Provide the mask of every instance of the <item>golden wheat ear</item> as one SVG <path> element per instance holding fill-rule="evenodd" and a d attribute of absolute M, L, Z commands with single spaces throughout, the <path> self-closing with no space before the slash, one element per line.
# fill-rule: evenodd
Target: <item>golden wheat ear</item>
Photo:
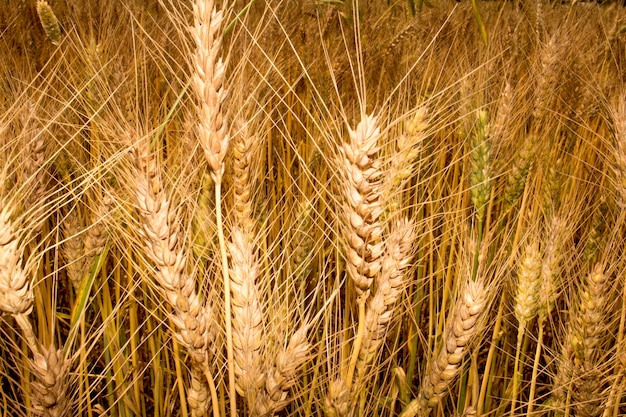
<path fill-rule="evenodd" d="M 42 26 L 47 35 L 50 40 L 54 45 L 59 45 L 61 38 L 61 33 L 59 23 L 57 18 L 54 12 L 46 0 L 37 0 L 36 8 L 39 19 Z"/>

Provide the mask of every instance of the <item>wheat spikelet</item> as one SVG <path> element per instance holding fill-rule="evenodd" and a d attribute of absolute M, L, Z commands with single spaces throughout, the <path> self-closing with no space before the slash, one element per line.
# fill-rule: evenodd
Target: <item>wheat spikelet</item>
<path fill-rule="evenodd" d="M 194 17 L 194 25 L 190 28 L 195 44 L 195 51 L 193 57 L 194 70 L 192 78 L 192 86 L 198 101 L 197 108 L 199 140 L 204 152 L 213 180 L 220 184 L 224 170 L 224 158 L 227 151 L 229 140 L 228 127 L 222 111 L 222 106 L 227 93 L 223 86 L 225 69 L 225 65 L 221 57 L 223 10 L 217 10 L 212 0 L 196 0 L 193 5 Z"/>
<path fill-rule="evenodd" d="M 405 284 L 405 271 L 410 262 L 412 246 L 416 237 L 413 223 L 405 219 L 397 222 L 390 234 L 385 240 L 386 251 L 384 256 L 380 275 L 375 279 L 376 287 L 374 295 L 367 300 L 366 307 L 366 333 L 359 354 L 359 360 L 356 365 L 360 377 L 364 378 L 368 366 L 374 358 L 384 340 L 387 329 L 391 320 L 396 302 Z"/>
<path fill-rule="evenodd" d="M 344 194 L 345 202 L 344 206 L 347 222 L 344 232 L 347 245 L 345 249 L 347 260 L 346 266 L 349 275 L 355 285 L 358 296 L 366 298 L 373 280 L 382 267 L 381 258 L 383 250 L 382 239 L 382 227 L 378 220 L 382 210 L 381 206 L 380 183 L 381 172 L 377 161 L 373 157 L 378 149 L 378 140 L 380 136 L 380 131 L 375 116 L 364 116 L 355 130 L 349 129 L 350 142 L 340 147 L 344 179 Z"/>
<path fill-rule="evenodd" d="M 451 316 L 448 321 L 441 350 L 437 357 L 429 363 L 425 376 L 421 384 L 418 399 L 412 400 L 402 413 L 401 417 L 427 416 L 432 408 L 437 406 L 453 380 L 456 376 L 470 341 L 479 330 L 478 321 L 486 305 L 486 291 L 482 282 L 469 279 L 460 293 L 460 297 Z"/>
<path fill-rule="evenodd" d="M 52 346 L 48 348 L 40 347 L 41 353 L 34 351 L 34 357 L 31 362 L 31 366 L 35 380 L 32 384 L 33 392 L 33 405 L 36 413 L 45 417 L 60 417 L 67 416 L 69 412 L 70 404 L 68 396 L 69 382 L 68 380 L 71 361 L 64 358 L 62 350 L 57 350 Z"/>
<path fill-rule="evenodd" d="M 58 20 L 52 9 L 48 3 L 44 0 L 37 0 L 36 7 L 38 16 L 47 36 L 51 40 L 53 44 L 58 45 L 61 38 L 61 34 L 59 25 Z"/>
<path fill-rule="evenodd" d="M 210 339 L 210 324 L 212 313 L 209 303 L 203 303 L 197 293 L 195 279 L 186 272 L 186 254 L 182 246 L 180 228 L 176 211 L 170 209 L 170 203 L 162 186 L 156 160 L 150 154 L 148 140 L 143 140 L 134 148 L 135 164 L 135 194 L 138 206 L 138 212 L 142 221 L 142 231 L 145 252 L 155 266 L 155 277 L 160 290 L 173 309 L 170 319 L 176 328 L 175 336 L 190 355 L 192 369 L 196 367 L 192 373 L 193 382 L 191 391 L 192 395 L 188 399 L 194 415 L 203 415 L 207 410 L 208 402 L 202 400 L 208 397 L 207 381 L 200 382 L 198 375 L 203 375 L 208 365 L 208 355 Z"/>

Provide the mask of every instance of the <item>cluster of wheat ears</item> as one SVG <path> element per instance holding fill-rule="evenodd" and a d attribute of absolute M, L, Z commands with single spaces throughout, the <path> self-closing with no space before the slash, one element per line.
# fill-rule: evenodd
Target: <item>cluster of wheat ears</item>
<path fill-rule="evenodd" d="M 518 1 L 130 0 L 125 1 L 25 0 L 0 4 L 0 416 L 403 416 L 626 416 L 626 54 L 626 11 L 620 3 Z"/>

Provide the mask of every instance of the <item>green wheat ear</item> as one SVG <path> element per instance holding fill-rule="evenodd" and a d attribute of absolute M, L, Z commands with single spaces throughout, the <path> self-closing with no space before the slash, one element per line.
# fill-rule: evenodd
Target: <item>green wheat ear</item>
<path fill-rule="evenodd" d="M 487 203 L 489 199 L 491 191 L 491 180 L 489 150 L 490 146 L 488 141 L 489 133 L 489 126 L 488 115 L 485 110 L 478 111 L 472 143 L 471 158 L 470 188 L 471 192 L 471 199 L 476 211 L 476 216 L 480 223 L 484 218 Z"/>
<path fill-rule="evenodd" d="M 39 17 L 41 23 L 48 37 L 54 45 L 58 45 L 60 41 L 61 37 L 60 27 L 57 18 L 52 9 L 49 5 L 46 0 L 38 0 L 36 5 L 37 13 Z"/>

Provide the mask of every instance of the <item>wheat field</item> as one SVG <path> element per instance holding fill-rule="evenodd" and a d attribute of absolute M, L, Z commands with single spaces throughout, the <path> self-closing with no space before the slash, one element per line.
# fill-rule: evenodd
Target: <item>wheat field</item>
<path fill-rule="evenodd" d="M 375 0 L 6 0 L 0 2 L 0 416 L 274 416 L 495 416 L 615 417 L 626 414 L 626 11 L 620 2 Z"/>

